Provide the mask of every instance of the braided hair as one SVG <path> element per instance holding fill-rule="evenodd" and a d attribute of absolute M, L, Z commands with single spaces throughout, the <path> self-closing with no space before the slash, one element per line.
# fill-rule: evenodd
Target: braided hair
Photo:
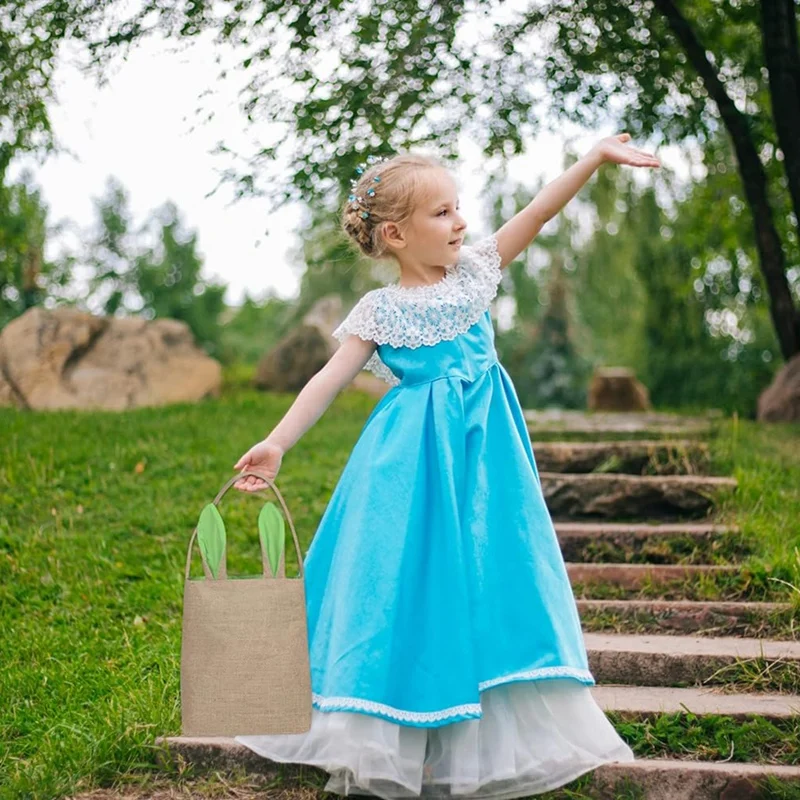
<path fill-rule="evenodd" d="M 353 240 L 362 254 L 374 259 L 382 259 L 393 256 L 382 235 L 383 223 L 393 221 L 402 229 L 413 214 L 421 172 L 428 169 L 446 169 L 435 157 L 419 154 L 407 153 L 397 155 L 385 161 L 375 163 L 363 172 L 350 193 L 358 199 L 346 201 L 342 209 L 341 224 L 346 235 Z M 374 194 L 367 193 L 374 188 Z M 374 180 L 377 175 L 379 182 Z"/>

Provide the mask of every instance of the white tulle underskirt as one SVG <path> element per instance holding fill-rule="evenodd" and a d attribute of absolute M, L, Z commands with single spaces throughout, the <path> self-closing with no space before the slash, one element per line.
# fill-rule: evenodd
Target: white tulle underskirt
<path fill-rule="evenodd" d="M 235 741 L 275 762 L 313 764 L 331 773 L 324 790 L 344 795 L 368 795 L 386 798 L 457 796 L 461 798 L 511 798 L 550 791 L 603 764 L 616 761 L 633 761 L 633 753 L 614 729 L 586 686 L 568 678 L 534 681 L 518 681 L 489 688 L 480 694 L 482 717 L 431 727 L 402 725 L 374 715 L 347 711 L 322 711 L 312 707 L 311 730 L 299 734 L 235 736 Z"/>

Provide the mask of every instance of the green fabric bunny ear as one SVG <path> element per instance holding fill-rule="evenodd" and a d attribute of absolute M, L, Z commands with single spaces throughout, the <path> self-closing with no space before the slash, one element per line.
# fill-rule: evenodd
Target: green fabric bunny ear
<path fill-rule="evenodd" d="M 210 503 L 202 509 L 198 523 L 197 537 L 201 552 L 214 578 L 218 578 L 220 566 L 224 555 L 226 542 L 226 533 L 224 523 L 216 505 Z"/>
<path fill-rule="evenodd" d="M 281 556 L 285 548 L 285 525 L 283 516 L 273 502 L 267 502 L 262 508 L 258 518 L 259 535 L 274 577 L 276 577 Z"/>

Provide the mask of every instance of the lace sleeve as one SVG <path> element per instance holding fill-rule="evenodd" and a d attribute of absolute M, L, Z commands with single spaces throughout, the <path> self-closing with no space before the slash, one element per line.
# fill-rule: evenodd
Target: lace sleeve
<path fill-rule="evenodd" d="M 375 331 L 374 314 L 374 292 L 368 292 L 362 296 L 340 324 L 335 328 L 332 334 L 339 342 L 343 342 L 348 335 L 354 334 L 365 340 L 373 340 Z"/>
<path fill-rule="evenodd" d="M 471 245 L 462 247 L 462 254 L 461 259 L 463 268 L 481 283 L 492 288 L 496 287 L 502 279 L 501 260 L 497 247 L 496 235 L 492 233 Z"/>
<path fill-rule="evenodd" d="M 380 358 L 377 349 L 377 345 L 380 341 L 379 329 L 375 312 L 375 305 L 377 297 L 377 290 L 372 290 L 361 297 L 345 318 L 333 331 L 332 335 L 341 343 L 350 335 L 356 335 L 364 341 L 376 341 L 376 350 L 365 364 L 364 369 L 368 370 L 381 379 L 393 386 L 398 385 L 400 381 Z"/>

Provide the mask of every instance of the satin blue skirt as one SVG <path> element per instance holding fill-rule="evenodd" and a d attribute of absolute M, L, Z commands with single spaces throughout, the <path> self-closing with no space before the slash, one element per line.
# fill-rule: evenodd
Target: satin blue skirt
<path fill-rule="evenodd" d="M 479 692 L 510 681 L 568 678 L 592 685 L 576 606 L 551 519 L 544 501 L 529 436 L 514 385 L 497 357 L 488 309 L 478 322 L 455 339 L 417 348 L 379 346 L 379 356 L 402 381 L 381 398 L 369 417 L 336 486 L 305 559 L 313 704 L 321 710 L 360 710 L 406 724 L 432 726 L 481 716 Z"/>

